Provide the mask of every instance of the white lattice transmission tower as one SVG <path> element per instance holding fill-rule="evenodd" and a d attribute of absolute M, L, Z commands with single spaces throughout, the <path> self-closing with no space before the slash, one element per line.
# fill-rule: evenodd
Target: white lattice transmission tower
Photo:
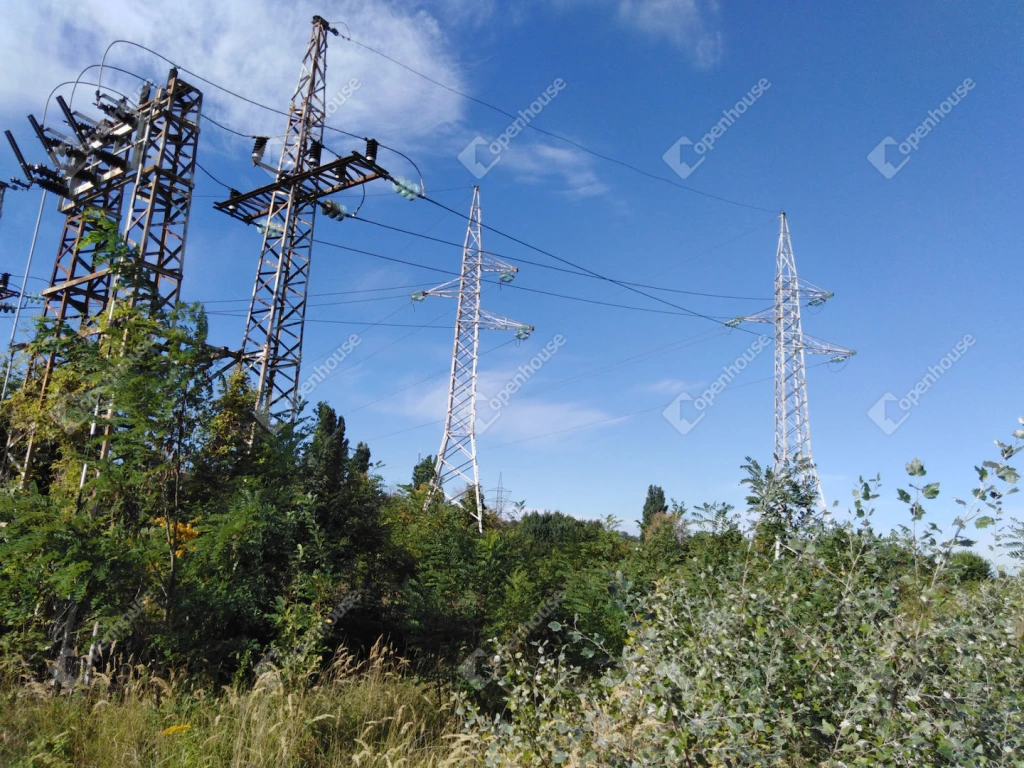
<path fill-rule="evenodd" d="M 770 309 L 729 322 L 732 326 L 742 321 L 766 323 L 774 325 L 775 375 L 775 460 L 778 467 L 795 467 L 813 487 L 821 504 L 827 508 L 811 450 L 810 425 L 806 379 L 805 354 L 831 355 L 829 362 L 841 362 L 855 355 L 854 351 L 825 342 L 802 332 L 801 306 L 822 306 L 834 294 L 798 277 L 786 214 L 782 212 L 776 262 L 775 303 Z"/>
<path fill-rule="evenodd" d="M 514 331 L 517 339 L 526 339 L 534 328 L 481 308 L 481 288 L 484 274 L 499 274 L 499 283 L 509 283 L 518 269 L 483 251 L 479 187 L 474 187 L 470 215 L 464 244 L 461 273 L 459 277 L 426 291 L 414 293 L 413 299 L 419 301 L 429 296 L 458 299 L 457 311 L 445 424 L 427 504 L 438 490 L 452 503 L 460 502 L 468 492 L 472 494 L 474 513 L 479 532 L 483 530 L 483 500 L 481 495 L 475 431 L 479 341 L 480 330 Z"/>

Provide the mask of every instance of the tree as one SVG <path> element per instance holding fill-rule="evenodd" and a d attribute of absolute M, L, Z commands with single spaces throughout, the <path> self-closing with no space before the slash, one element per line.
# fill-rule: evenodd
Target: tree
<path fill-rule="evenodd" d="M 666 502 L 664 490 L 660 486 L 654 485 L 650 485 L 648 489 L 647 496 L 642 513 L 642 518 L 640 522 L 641 531 L 644 531 L 649 526 L 656 515 L 668 512 L 668 505 Z"/>
<path fill-rule="evenodd" d="M 345 422 L 325 401 L 317 404 L 316 422 L 311 440 L 304 452 L 303 461 L 304 472 L 308 491 L 316 495 L 319 500 L 325 502 L 340 490 L 347 476 L 349 457 L 349 444 L 345 434 Z"/>
<path fill-rule="evenodd" d="M 818 500 L 813 484 L 806 473 L 801 471 L 805 468 L 801 462 L 776 468 L 768 467 L 762 468 L 757 461 L 747 456 L 747 464 L 741 466 L 749 475 L 740 482 L 748 487 L 749 493 L 745 500 L 756 522 L 755 542 L 763 552 L 786 543 L 795 531 L 802 529 L 812 521 Z"/>
<path fill-rule="evenodd" d="M 413 490 L 419 489 L 423 484 L 431 482 L 434 478 L 435 474 L 436 456 L 428 455 L 415 466 L 413 470 L 411 486 Z"/>
<path fill-rule="evenodd" d="M 947 566 L 951 572 L 952 580 L 957 584 L 964 584 L 975 583 L 991 579 L 991 565 L 987 559 L 969 550 L 957 552 L 950 556 Z"/>
<path fill-rule="evenodd" d="M 363 442 L 359 442 L 353 454 L 350 464 L 350 476 L 355 474 L 366 475 L 369 473 L 371 462 L 371 452 L 369 446 Z"/>

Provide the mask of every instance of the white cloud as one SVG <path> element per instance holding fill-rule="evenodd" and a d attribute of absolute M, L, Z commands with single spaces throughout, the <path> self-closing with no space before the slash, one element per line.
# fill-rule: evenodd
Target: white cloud
<path fill-rule="evenodd" d="M 75 3 L 42 0 L 7 4 L 0 30 L 0 110 L 5 112 L 42 111 L 42 99 L 59 81 L 75 79 L 82 68 L 99 62 L 107 45 L 117 39 L 128 39 L 146 45 L 199 74 L 255 100 L 286 110 L 309 38 L 312 16 L 318 12 L 345 20 L 353 37 L 398 59 L 440 81 L 465 90 L 462 73 L 436 20 L 425 10 L 409 12 L 384 0 L 317 2 L 302 0 L 286 5 L 266 0 L 227 0 L 214 4 L 193 0 L 140 4 L 119 0 L 81 0 Z M 329 37 L 327 98 L 355 77 L 362 85 L 329 122 L 354 133 L 409 143 L 459 122 L 464 104 L 456 95 L 436 88 L 424 99 L 424 82 L 407 71 L 338 37 Z M 195 83 L 204 93 L 204 111 L 244 133 L 282 134 L 285 118 L 248 105 L 202 83 Z M 112 49 L 106 61 L 163 83 L 169 65 L 150 54 L 120 43 Z M 140 82 L 124 75 L 105 71 L 103 81 L 134 94 Z M 76 106 L 91 99 L 94 88 L 87 87 L 76 96 Z M 95 81 L 95 69 L 86 79 Z"/>
<path fill-rule="evenodd" d="M 563 5 L 572 7 L 587 5 L 602 8 L 611 8 L 620 24 L 653 37 L 664 38 L 686 52 L 698 68 L 710 68 L 719 63 L 723 54 L 723 34 L 717 29 L 718 19 L 718 0 L 557 0 Z"/>
<path fill-rule="evenodd" d="M 642 390 L 651 393 L 670 396 L 674 397 L 683 392 L 700 392 L 704 386 L 696 382 L 683 379 L 667 378 L 649 384 L 643 387 Z"/>
<path fill-rule="evenodd" d="M 611 188 L 599 179 L 593 168 L 593 158 L 585 152 L 574 148 L 541 143 L 527 143 L 521 140 L 502 153 L 500 163 L 507 170 L 512 171 L 521 183 L 546 184 L 557 178 L 565 185 L 563 192 L 569 197 L 574 199 L 599 196 L 608 192 Z"/>
<path fill-rule="evenodd" d="M 601 409 L 578 402 L 549 400 L 528 396 L 530 381 L 526 382 L 521 391 L 510 398 L 509 403 L 498 411 L 492 410 L 488 404 L 489 397 L 499 392 L 516 374 L 515 368 L 506 370 L 481 372 L 478 379 L 477 416 L 478 442 L 484 433 L 490 441 L 505 442 L 566 431 L 562 434 L 551 435 L 551 441 L 571 436 L 577 431 L 589 426 L 602 427 L 612 424 L 613 415 Z M 447 376 L 428 384 L 414 388 L 372 406 L 375 410 L 408 418 L 418 424 L 434 419 L 444 421 L 448 383 Z M 484 427 L 497 413 L 498 417 L 489 427 Z"/>

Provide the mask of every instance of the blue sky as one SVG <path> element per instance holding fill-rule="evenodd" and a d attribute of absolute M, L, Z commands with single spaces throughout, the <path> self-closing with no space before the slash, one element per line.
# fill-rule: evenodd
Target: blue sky
<path fill-rule="evenodd" d="M 485 2 L 271 4 L 228 2 L 207 13 L 194 3 L 131 5 L 88 0 L 69 10 L 56 3 L 11 3 L 12 22 L 0 33 L 0 119 L 41 162 L 23 114 L 40 114 L 48 90 L 98 60 L 117 37 L 143 42 L 191 70 L 280 109 L 286 108 L 314 12 L 347 23 L 352 36 L 440 80 L 513 113 L 526 108 L 559 77 L 565 85 L 532 123 L 657 175 L 750 207 L 731 204 L 644 177 L 533 130 L 523 131 L 480 182 L 483 222 L 606 276 L 670 288 L 754 298 L 741 300 L 658 293 L 689 310 L 725 319 L 770 305 L 780 210 L 787 211 L 800 276 L 836 292 L 831 302 L 804 312 L 804 331 L 858 352 L 836 367 L 807 360 L 812 442 L 826 496 L 845 509 L 858 475 L 883 475 L 877 518 L 883 529 L 908 520 L 894 490 L 907 484 L 903 464 L 918 456 L 944 491 L 930 507 L 944 524 L 976 482 L 973 465 L 993 457 L 993 439 L 1007 439 L 1024 413 L 1021 288 L 1021 73 L 1024 18 L 1018 3 L 794 5 L 617 0 L 565 0 L 509 6 Z M 696 427 L 683 436 L 661 413 L 683 391 L 697 397 L 755 338 L 699 318 L 611 308 L 494 286 L 484 293 L 484 307 L 536 326 L 531 340 L 503 345 L 480 360 L 481 406 L 558 333 L 566 342 L 523 387 L 478 440 L 483 485 L 493 490 L 500 474 L 513 499 L 583 517 L 618 516 L 632 529 L 651 482 L 687 504 L 725 500 L 742 508 L 741 465 L 747 455 L 770 462 L 774 434 L 771 348 L 737 376 Z M 406 294 L 447 280 L 445 275 L 322 246 L 314 253 L 312 294 L 375 290 L 371 293 L 310 297 L 304 359 L 307 372 L 356 331 L 361 344 L 309 398 L 326 400 L 345 416 L 352 441 L 367 440 L 387 482 L 406 482 L 416 459 L 439 448 L 455 303 L 435 298 L 414 306 Z M 329 120 L 335 127 L 378 138 L 410 155 L 422 170 L 428 195 L 464 213 L 458 218 L 422 200 L 409 203 L 384 184 L 369 186 L 362 217 L 461 243 L 474 178 L 457 156 L 476 135 L 490 142 L 508 128 L 509 119 L 451 94 L 339 38 L 331 38 L 328 94 L 356 77 L 360 85 Z M 211 209 L 224 189 L 200 174 L 189 239 L 183 299 L 210 301 L 211 316 L 214 343 L 238 346 L 259 249 L 257 234 Z M 363 223 L 319 219 L 317 238 L 401 259 L 457 271 L 461 251 Z M 669 308 L 611 284 L 522 264 L 515 285 L 650 309 Z M 266 177 L 248 164 L 249 145 L 205 123 L 199 160 L 218 178 L 243 190 Z M 967 333 L 976 343 L 931 386 L 895 432 L 886 436 L 867 412 L 887 391 L 901 398 Z M 763 78 L 770 84 L 684 181 L 661 158 L 684 135 L 695 142 Z M 36 192 L 9 193 L 0 230 L 2 269 L 21 275 L 39 202 Z M 888 135 L 901 142 L 969 77 L 974 87 L 925 135 L 896 175 L 886 179 L 867 156 Z M 206 88 L 206 113 L 245 133 L 282 133 L 283 120 Z M 166 76 L 166 64 L 121 43 L 107 61 L 158 80 Z M 50 200 L 31 275 L 48 276 L 60 230 Z M 548 257 L 485 231 L 484 246 L 507 257 L 559 265 Z M 416 175 L 402 158 L 382 152 L 381 163 L 398 175 Z M 485 332 L 483 351 L 511 340 L 507 333 Z M 0 150 L 0 175 L 17 173 L 13 156 Z M 132 78 L 110 74 L 103 82 L 135 90 Z M 382 320 L 430 328 L 360 326 Z M 328 142 L 340 151 L 358 146 L 335 135 Z M 893 146 L 887 158 L 896 166 L 905 157 Z M 87 87 L 75 106 L 89 109 Z"/>

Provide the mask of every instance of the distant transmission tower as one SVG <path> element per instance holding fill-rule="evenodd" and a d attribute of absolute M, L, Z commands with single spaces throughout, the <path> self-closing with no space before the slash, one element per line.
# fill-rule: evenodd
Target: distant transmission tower
<path fill-rule="evenodd" d="M 326 108 L 325 91 L 327 35 L 339 33 L 320 17 L 314 16 L 312 33 L 290 106 L 286 134 L 278 166 L 274 168 L 261 162 L 269 140 L 257 137 L 252 154 L 253 163 L 275 174 L 274 182 L 244 194 L 233 191 L 228 200 L 214 204 L 215 208 L 248 224 L 256 225 L 264 237 L 243 341 L 242 360 L 252 377 L 257 393 L 257 413 L 278 422 L 294 420 L 299 404 L 299 376 L 315 217 L 319 201 L 338 192 L 380 178 L 390 179 L 390 175 L 376 164 L 377 142 L 368 138 L 365 154 L 356 152 L 321 165 Z M 344 218 L 344 209 L 337 202 L 324 200 L 319 204 L 331 218 Z"/>
<path fill-rule="evenodd" d="M 482 532 L 483 506 L 480 489 L 475 432 L 479 330 L 515 331 L 516 339 L 527 339 L 534 328 L 480 308 L 482 274 L 498 272 L 500 282 L 509 283 L 518 269 L 482 251 L 479 187 L 474 187 L 470 216 L 464 245 L 461 276 L 427 291 L 413 293 L 413 300 L 422 301 L 427 295 L 458 299 L 451 373 L 444 432 L 438 454 L 428 502 L 438 490 L 442 491 L 450 502 L 458 502 L 468 491 L 473 493 L 476 511 L 473 516 Z M 455 493 L 446 484 L 457 479 L 464 481 L 466 487 Z"/>
<path fill-rule="evenodd" d="M 777 255 L 774 308 L 753 315 L 737 318 L 726 324 L 734 326 L 743 321 L 773 324 L 775 331 L 775 460 L 778 467 L 802 461 L 804 478 L 812 484 L 822 506 L 827 509 L 819 478 L 812 457 L 804 354 L 833 355 L 829 362 L 842 362 L 856 353 L 852 350 L 836 346 L 802 332 L 801 305 L 821 306 L 834 294 L 798 277 L 786 216 L 782 212 Z"/>
<path fill-rule="evenodd" d="M 503 477 L 502 473 L 499 473 L 499 478 L 498 485 L 494 492 L 495 501 L 494 502 L 495 513 L 499 518 L 503 516 L 505 507 L 508 500 L 508 489 L 503 486 Z"/>

